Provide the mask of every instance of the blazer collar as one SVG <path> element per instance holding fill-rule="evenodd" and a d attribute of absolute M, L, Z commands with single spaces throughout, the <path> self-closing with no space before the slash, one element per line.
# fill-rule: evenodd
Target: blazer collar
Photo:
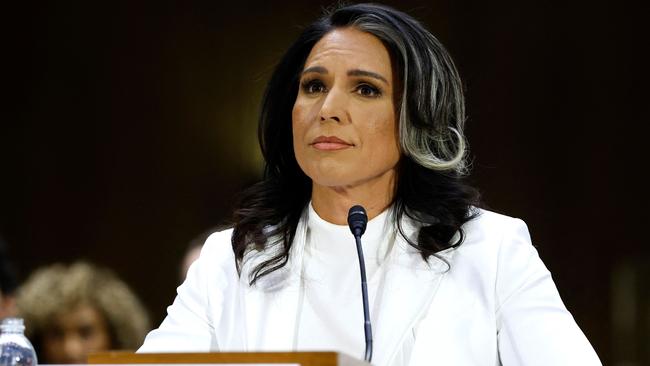
<path fill-rule="evenodd" d="M 240 295 L 244 299 L 243 305 L 246 334 L 245 349 L 249 351 L 295 351 L 295 338 L 301 287 L 300 273 L 306 236 L 307 209 L 305 210 L 299 222 L 290 252 L 287 264 L 279 269 L 263 277 L 253 286 L 248 286 L 249 274 L 259 263 L 272 257 L 275 252 L 267 250 L 250 254 L 243 266 L 240 281 Z"/>
<path fill-rule="evenodd" d="M 444 251 L 438 254 L 439 258 L 431 257 L 427 263 L 422 258 L 420 252 L 411 246 L 407 242 L 401 235 L 397 235 L 395 244 L 385 266 L 383 284 L 377 294 L 377 308 L 371 310 L 375 313 L 373 327 L 374 350 L 373 363 L 385 365 L 390 365 L 402 349 L 405 339 L 413 335 L 416 327 L 426 314 L 448 267 L 444 261 L 451 261 L 454 250 Z M 403 220 L 402 224 L 405 234 L 412 238 L 416 237 L 418 228 L 409 220 Z"/>

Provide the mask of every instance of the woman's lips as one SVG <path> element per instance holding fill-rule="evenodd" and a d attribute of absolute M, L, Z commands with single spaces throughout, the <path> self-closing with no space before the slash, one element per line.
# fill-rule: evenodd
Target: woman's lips
<path fill-rule="evenodd" d="M 330 151 L 335 150 L 340 150 L 348 148 L 355 146 L 354 145 L 334 136 L 320 136 L 313 140 L 311 144 L 315 149 L 320 150 Z"/>

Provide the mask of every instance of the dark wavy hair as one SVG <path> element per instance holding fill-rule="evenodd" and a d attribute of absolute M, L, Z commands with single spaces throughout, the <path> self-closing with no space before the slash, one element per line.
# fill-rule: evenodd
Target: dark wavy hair
<path fill-rule="evenodd" d="M 323 17 L 307 27 L 290 47 L 276 67 L 267 86 L 262 103 L 258 134 L 265 165 L 263 179 L 243 192 L 233 215 L 234 230 L 231 238 L 239 272 L 248 251 L 276 249 L 271 257 L 252 269 L 249 280 L 251 285 L 260 278 L 284 266 L 287 262 L 300 218 L 311 197 L 312 182 L 299 167 L 294 155 L 292 140 L 292 109 L 298 93 L 299 78 L 311 49 L 327 33 L 338 28 L 353 27 L 376 36 L 388 50 L 401 90 L 395 103 L 399 114 L 399 136 L 402 155 L 397 168 L 397 178 L 393 201 L 395 226 L 410 245 L 419 250 L 425 261 L 442 250 L 460 245 L 465 237 L 461 226 L 476 215 L 474 208 L 480 203 L 478 191 L 462 182 L 462 178 L 467 172 L 467 149 L 463 132 L 465 116 L 462 84 L 451 58 L 440 42 L 411 16 L 388 7 L 374 4 L 358 4 L 337 7 L 326 12 Z M 408 238 L 400 224 L 404 215 L 420 224 L 416 239 Z"/>

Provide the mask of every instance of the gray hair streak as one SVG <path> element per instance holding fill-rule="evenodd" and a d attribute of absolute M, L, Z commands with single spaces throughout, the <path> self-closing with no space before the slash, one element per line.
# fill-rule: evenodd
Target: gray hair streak
<path fill-rule="evenodd" d="M 368 13 L 357 18 L 350 25 L 362 31 L 372 34 L 382 40 L 394 57 L 394 62 L 401 66 L 402 97 L 399 101 L 399 139 L 403 153 L 425 168 L 438 171 L 453 171 L 461 175 L 466 174 L 468 169 L 466 156 L 468 148 L 463 129 L 465 118 L 463 87 L 457 70 L 450 56 L 443 46 L 434 36 L 415 21 L 404 24 L 391 24 L 386 20 Z"/>

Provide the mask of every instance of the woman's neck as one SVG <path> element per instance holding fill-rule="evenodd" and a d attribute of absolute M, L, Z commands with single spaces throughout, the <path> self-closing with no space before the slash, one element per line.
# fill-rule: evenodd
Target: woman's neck
<path fill-rule="evenodd" d="M 347 218 L 349 209 L 355 205 L 360 205 L 364 207 L 370 220 L 382 213 L 387 208 L 392 204 L 394 193 L 394 174 L 389 174 L 382 178 L 359 186 L 345 187 L 347 186 L 333 187 L 323 186 L 314 182 L 312 188 L 312 205 L 317 214 L 324 220 L 334 224 L 343 225 L 347 225 Z"/>

